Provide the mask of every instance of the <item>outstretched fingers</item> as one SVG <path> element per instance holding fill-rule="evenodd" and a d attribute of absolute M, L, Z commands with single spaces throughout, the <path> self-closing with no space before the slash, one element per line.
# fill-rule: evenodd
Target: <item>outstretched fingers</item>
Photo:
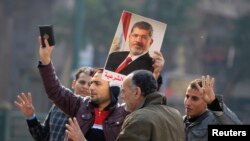
<path fill-rule="evenodd" d="M 211 87 L 214 88 L 214 84 L 215 80 L 213 77 L 211 80 Z"/>
<path fill-rule="evenodd" d="M 203 97 L 203 99 L 207 102 L 205 103 L 210 104 L 215 98 L 215 94 L 213 89 L 214 85 L 214 83 L 215 79 L 212 77 L 208 75 L 204 76 L 202 76 L 202 86 L 201 90 L 202 89 L 201 93 Z"/>
<path fill-rule="evenodd" d="M 204 93 L 202 88 L 198 83 L 200 82 L 197 80 L 195 82 L 196 88 L 197 88 L 199 92 L 203 94 Z M 202 86 L 203 86 L 203 80 L 202 82 Z"/>
<path fill-rule="evenodd" d="M 17 98 L 17 102 L 20 104 L 25 104 L 25 101 L 22 95 L 25 93 L 22 93 L 18 95 Z"/>
<path fill-rule="evenodd" d="M 21 97 L 24 103 L 24 104 L 28 103 L 28 98 L 26 94 L 25 93 L 21 93 L 20 97 Z"/>
<path fill-rule="evenodd" d="M 81 131 L 80 127 L 75 117 L 72 119 L 73 118 L 69 118 L 69 124 L 66 124 L 66 128 L 67 128 L 66 132 L 68 135 L 68 137 L 74 141 L 86 141 L 86 140 L 82 132 Z"/>
<path fill-rule="evenodd" d="M 28 92 L 27 97 L 27 101 L 30 103 L 32 103 L 32 96 L 30 92 Z"/>

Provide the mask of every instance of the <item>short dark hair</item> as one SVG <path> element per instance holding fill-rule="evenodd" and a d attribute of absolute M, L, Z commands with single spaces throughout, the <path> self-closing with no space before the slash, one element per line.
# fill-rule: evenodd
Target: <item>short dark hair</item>
<path fill-rule="evenodd" d="M 143 21 L 141 21 L 136 23 L 135 23 L 132 28 L 131 30 L 131 34 L 133 31 L 135 27 L 136 29 L 136 27 L 141 29 L 148 30 L 149 30 L 149 35 L 151 38 L 153 33 L 153 29 L 152 25 L 147 22 Z"/>
<path fill-rule="evenodd" d="M 96 73 L 103 73 L 104 69 L 105 68 L 96 68 L 92 75 L 91 74 L 92 78 Z"/>
<path fill-rule="evenodd" d="M 82 67 L 78 69 L 75 74 L 75 80 L 78 80 L 81 73 L 83 73 L 87 75 L 91 76 L 95 73 L 95 69 L 91 67 Z"/>
<path fill-rule="evenodd" d="M 192 81 L 191 81 L 190 85 L 191 89 L 199 90 L 198 89 L 198 87 L 196 85 L 197 82 L 199 86 L 202 87 L 202 80 L 200 79 L 196 79 Z"/>
<path fill-rule="evenodd" d="M 132 79 L 133 86 L 134 85 L 138 87 L 140 87 L 143 96 L 147 96 L 147 95 L 152 93 L 156 91 L 157 91 L 157 82 L 154 77 L 151 71 L 145 70 L 138 70 L 134 71 L 131 79 Z"/>

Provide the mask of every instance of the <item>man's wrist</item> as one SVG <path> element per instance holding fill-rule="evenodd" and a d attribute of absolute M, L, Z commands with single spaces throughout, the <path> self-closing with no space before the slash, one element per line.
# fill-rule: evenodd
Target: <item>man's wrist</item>
<path fill-rule="evenodd" d="M 28 120 L 32 120 L 36 118 L 36 116 L 34 112 L 31 116 L 25 118 Z"/>
<path fill-rule="evenodd" d="M 221 108 L 220 102 L 218 98 L 216 98 L 209 104 L 208 105 L 208 109 L 212 110 L 213 111 L 222 111 L 222 106 Z"/>
<path fill-rule="evenodd" d="M 42 59 L 40 60 L 42 64 L 42 65 L 46 65 L 50 64 L 51 60 L 52 59 L 48 58 L 46 59 Z"/>

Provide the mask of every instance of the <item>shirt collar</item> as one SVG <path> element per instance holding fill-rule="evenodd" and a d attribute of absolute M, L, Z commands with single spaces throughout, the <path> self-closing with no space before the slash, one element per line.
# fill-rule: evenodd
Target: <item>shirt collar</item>
<path fill-rule="evenodd" d="M 144 53 L 139 55 L 133 56 L 130 55 L 130 54 L 126 57 L 131 57 L 132 58 L 132 62 L 133 61 L 142 56 L 146 54 L 147 52 Z"/>

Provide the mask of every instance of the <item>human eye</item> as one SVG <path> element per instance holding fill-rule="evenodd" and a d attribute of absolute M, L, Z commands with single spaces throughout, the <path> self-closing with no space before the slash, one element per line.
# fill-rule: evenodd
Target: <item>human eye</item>
<path fill-rule="evenodd" d="M 79 82 L 81 85 L 85 85 L 86 83 L 86 81 L 81 81 Z"/>
<path fill-rule="evenodd" d="M 132 34 L 133 39 L 134 38 L 137 38 L 138 36 L 138 34 Z"/>
<path fill-rule="evenodd" d="M 193 101 L 198 101 L 200 99 L 197 97 L 192 97 Z"/>
<path fill-rule="evenodd" d="M 141 38 L 145 40 L 149 39 L 148 38 L 148 36 L 146 35 L 142 35 Z"/>
<path fill-rule="evenodd" d="M 99 81 L 96 81 L 95 83 L 97 86 L 103 84 Z"/>

